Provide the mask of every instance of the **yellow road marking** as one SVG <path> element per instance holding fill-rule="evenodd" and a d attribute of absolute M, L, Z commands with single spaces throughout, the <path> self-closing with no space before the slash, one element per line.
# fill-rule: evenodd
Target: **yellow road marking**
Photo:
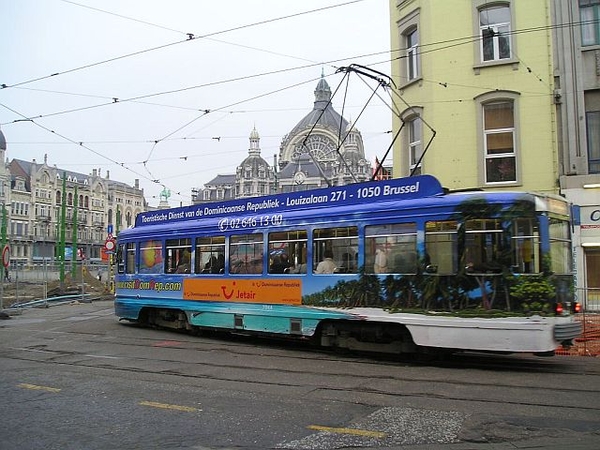
<path fill-rule="evenodd" d="M 61 391 L 61 389 L 44 386 L 30 384 L 24 383 L 22 383 L 17 386 L 19 387 L 27 389 L 36 390 L 42 390 L 44 391 L 57 393 Z"/>
<path fill-rule="evenodd" d="M 323 431 L 332 433 L 347 434 L 369 437 L 379 438 L 383 438 L 387 436 L 387 434 L 383 432 L 364 430 L 349 428 L 341 428 L 329 427 L 314 425 L 309 425 L 307 428 L 318 431 Z"/>
<path fill-rule="evenodd" d="M 167 404 L 155 402 L 145 401 L 138 403 L 143 406 L 148 406 L 158 408 L 176 410 L 188 412 L 193 412 L 198 411 L 198 409 L 193 407 L 189 407 L 177 405 Z"/>

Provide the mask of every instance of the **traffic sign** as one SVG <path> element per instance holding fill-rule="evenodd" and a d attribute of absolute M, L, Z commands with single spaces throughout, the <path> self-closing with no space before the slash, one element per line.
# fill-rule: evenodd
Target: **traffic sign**
<path fill-rule="evenodd" d="M 5 245 L 2 251 L 2 263 L 5 268 L 8 268 L 10 264 L 10 249 L 9 245 Z"/>
<path fill-rule="evenodd" d="M 111 239 L 106 239 L 104 247 L 106 252 L 114 252 L 116 245 L 115 241 Z"/>

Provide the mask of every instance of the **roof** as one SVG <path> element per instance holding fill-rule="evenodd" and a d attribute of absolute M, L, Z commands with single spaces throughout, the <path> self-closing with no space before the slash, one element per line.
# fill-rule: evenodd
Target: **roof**
<path fill-rule="evenodd" d="M 88 180 L 88 184 L 94 176 L 93 175 L 80 173 L 59 168 L 55 166 L 54 167 L 46 166 L 49 170 L 56 171 L 60 174 L 62 180 L 62 174 L 65 173 L 67 180 L 77 181 L 79 183 L 84 184 L 84 180 Z M 12 159 L 11 164 L 18 166 L 23 175 L 29 178 L 31 175 L 31 169 L 35 162 L 16 159 Z M 98 177 L 109 187 L 116 187 L 131 188 L 132 186 L 126 183 L 106 178 Z M 35 163 L 38 169 L 44 165 Z"/>
<path fill-rule="evenodd" d="M 205 184 L 205 186 L 213 186 L 230 185 L 234 185 L 236 180 L 236 175 L 234 174 L 220 174 Z"/>

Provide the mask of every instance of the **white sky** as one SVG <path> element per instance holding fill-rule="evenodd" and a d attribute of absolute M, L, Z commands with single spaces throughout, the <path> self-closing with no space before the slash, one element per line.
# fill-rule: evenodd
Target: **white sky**
<path fill-rule="evenodd" d="M 383 157 L 391 141 L 391 115 L 388 94 L 380 88 L 371 102 L 367 103 L 376 84 L 367 78 L 335 72 L 337 68 L 356 63 L 390 75 L 389 0 L 229 0 L 225 1 L 203 0 L 0 0 L 0 83 L 8 86 L 0 91 L 0 126 L 7 140 L 7 159 L 42 160 L 47 153 L 49 165 L 88 174 L 94 169 L 110 172 L 110 178 L 132 185 L 137 178 L 150 204 L 157 205 L 163 186 L 171 190 L 170 205 L 190 204 L 192 187 L 200 188 L 218 174 L 230 174 L 248 154 L 249 135 L 255 125 L 261 137 L 262 156 L 271 164 L 283 137 L 313 108 L 314 90 L 323 69 L 333 93 L 339 87 L 332 104 L 348 120 L 357 120 L 356 127 L 362 132 L 367 158 Z M 188 40 L 187 33 L 205 37 Z"/>

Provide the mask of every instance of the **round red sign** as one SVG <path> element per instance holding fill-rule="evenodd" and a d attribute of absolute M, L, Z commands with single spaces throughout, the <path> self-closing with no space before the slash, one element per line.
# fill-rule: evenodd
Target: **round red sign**
<path fill-rule="evenodd" d="M 10 247 L 7 245 L 5 245 L 2 251 L 2 262 L 4 267 L 7 268 L 10 264 Z"/>

